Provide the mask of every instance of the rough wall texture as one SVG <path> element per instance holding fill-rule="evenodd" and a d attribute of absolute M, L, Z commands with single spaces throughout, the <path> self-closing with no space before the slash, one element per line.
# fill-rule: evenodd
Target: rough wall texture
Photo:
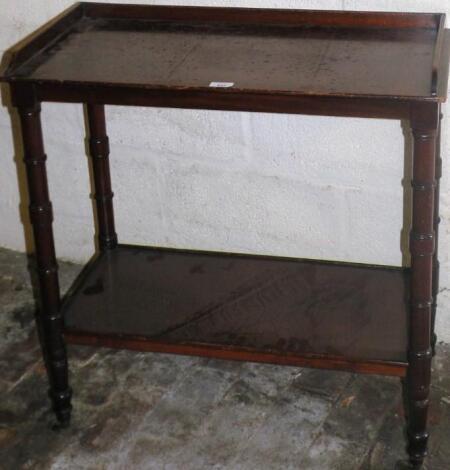
<path fill-rule="evenodd" d="M 118 233 L 122 242 L 331 259 L 394 265 L 405 262 L 402 228 L 405 217 L 402 210 L 405 145 L 401 123 L 393 121 L 202 111 L 108 107 L 107 116 L 111 147 L 112 176 Z M 82 107 L 74 105 L 44 104 L 43 121 L 47 152 L 50 190 L 55 212 L 55 232 L 58 256 L 78 261 L 86 260 L 93 251 L 92 207 L 90 202 Z M 122 3 L 221 5 L 231 6 L 373 10 L 436 11 L 450 13 L 450 0 L 296 0 L 131 1 Z M 2 157 L 0 176 L 0 246 L 25 250 L 24 229 L 19 217 L 16 159 L 8 111 L 3 106 L 0 110 L 0 153 Z M 0 52 L 71 4 L 71 0 L 38 0 L 15 2 L 0 0 Z M 450 183 L 448 176 L 450 144 L 447 115 L 443 136 L 444 176 L 442 184 L 441 265 L 442 298 L 450 298 Z M 450 341 L 450 312 L 440 310 L 438 329 L 441 338 Z"/>

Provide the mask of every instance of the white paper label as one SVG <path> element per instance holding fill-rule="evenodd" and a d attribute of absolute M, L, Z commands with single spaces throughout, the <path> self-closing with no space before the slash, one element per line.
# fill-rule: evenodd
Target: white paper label
<path fill-rule="evenodd" d="M 209 85 L 209 87 L 222 88 L 227 88 L 232 87 L 234 86 L 234 82 L 211 82 Z"/>

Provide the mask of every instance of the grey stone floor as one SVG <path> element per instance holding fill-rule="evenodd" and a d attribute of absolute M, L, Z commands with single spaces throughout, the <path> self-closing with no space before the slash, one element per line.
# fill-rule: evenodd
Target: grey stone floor
<path fill-rule="evenodd" d="M 334 469 L 394 469 L 397 459 L 405 459 L 400 381 L 398 379 L 313 370 L 101 349 L 70 347 L 71 380 L 74 391 L 73 425 L 68 429 L 58 432 L 50 430 L 53 420 L 46 394 L 47 384 L 33 321 L 34 304 L 25 255 L 0 249 L 0 469 L 6 469 L 236 469 Z M 424 468 L 436 470 L 450 469 L 450 346 L 440 344 L 434 364 L 430 421 L 431 435 L 431 455 Z M 78 266 L 61 262 L 62 286 L 65 290 L 79 270 Z"/>

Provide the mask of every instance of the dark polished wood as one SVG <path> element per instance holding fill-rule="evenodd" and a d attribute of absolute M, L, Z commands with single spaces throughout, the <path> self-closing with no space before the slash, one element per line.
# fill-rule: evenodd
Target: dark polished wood
<path fill-rule="evenodd" d="M 119 245 L 114 251 L 98 257 L 83 274 L 68 298 L 64 310 L 65 328 L 71 339 L 96 335 L 111 345 L 113 337 L 140 343 L 144 350 L 160 349 L 166 343 L 166 351 L 199 348 L 214 357 L 223 356 L 223 351 L 245 351 L 255 356 L 259 353 L 273 355 L 273 362 L 285 362 L 287 354 L 297 366 L 309 359 L 322 359 L 323 367 L 331 368 L 339 360 L 343 369 L 372 372 L 392 370 L 393 375 L 403 375 L 407 361 L 407 312 L 408 270 L 390 268 L 283 258 L 174 250 Z"/>
<path fill-rule="evenodd" d="M 442 176 L 441 140 L 441 133 L 443 114 L 439 113 L 439 124 L 436 142 L 435 184 L 434 205 L 434 214 L 433 221 L 435 241 L 435 248 L 433 260 L 433 274 L 432 293 L 433 299 L 431 315 L 431 344 L 433 355 L 434 357 L 437 340 L 437 336 L 435 332 L 435 324 L 437 309 L 437 298 L 439 290 L 439 278 L 440 266 L 438 256 L 438 244 L 440 219 L 439 208 L 440 184 L 440 180 Z"/>
<path fill-rule="evenodd" d="M 394 28 L 398 29 L 415 27 L 426 28 L 434 28 L 442 15 L 436 14 L 377 12 L 370 13 L 350 11 L 322 10 L 270 9 L 215 7 L 204 7 L 182 6 L 111 4 L 90 2 L 83 5 L 86 16 L 96 18 L 109 18 L 183 22 L 187 20 L 196 23 L 227 23 L 245 25 L 268 25 L 281 24 L 289 26 L 298 26 L 309 27 L 317 25 L 332 27 Z"/>
<path fill-rule="evenodd" d="M 143 86 L 157 88 L 210 89 L 211 82 L 229 82 L 232 90 L 322 95 L 398 96 L 415 97 L 431 96 L 431 69 L 437 33 L 435 29 L 419 29 L 383 30 L 339 29 L 261 26 L 244 28 L 236 25 L 211 23 L 195 25 L 141 22 L 143 20 L 96 19 L 86 18 L 80 22 L 71 34 L 56 44 L 44 55 L 39 55 L 16 70 L 17 76 L 33 80 L 64 82 L 82 84 L 101 84 L 106 82 L 123 86 Z M 409 54 L 412 46 L 418 53 Z"/>
<path fill-rule="evenodd" d="M 64 313 L 66 339 L 76 343 L 203 356 L 404 376 L 408 394 L 408 447 L 411 463 L 419 468 L 426 454 L 428 434 L 426 426 L 438 285 L 439 267 L 437 249 L 439 182 L 441 167 L 438 121 L 440 104 L 446 100 L 449 74 L 450 31 L 444 29 L 445 14 L 343 12 L 299 10 L 275 10 L 78 3 L 6 52 L 0 71 L 0 80 L 11 83 L 13 103 L 21 116 L 42 300 L 43 334 L 54 406 L 60 421 L 67 423 L 70 417 L 70 391 L 67 381 L 67 362 L 62 334 L 61 307 Z M 413 220 L 410 241 L 412 267 L 403 269 L 277 258 L 157 249 L 116 245 L 104 105 L 123 105 L 399 119 L 410 121 L 414 139 Z M 44 101 L 86 103 L 100 251 L 89 263 L 60 308 L 60 301 L 38 103 Z M 211 86 L 211 82 L 229 82 L 226 88 Z"/>
<path fill-rule="evenodd" d="M 90 155 L 92 159 L 92 167 L 94 183 L 94 192 L 93 196 L 96 203 L 96 212 L 98 228 L 98 245 L 101 250 L 114 248 L 117 244 L 117 235 L 115 231 L 114 215 L 113 210 L 113 193 L 111 187 L 111 181 L 109 163 L 109 140 L 106 133 L 105 112 L 104 106 L 100 105 L 87 104 L 86 109 L 89 133 L 88 140 Z"/>
<path fill-rule="evenodd" d="M 66 28 L 54 24 L 43 33 L 48 39 L 47 44 L 38 36 L 34 56 L 30 53 L 33 43 L 28 44 L 26 61 L 16 52 L 3 74 L 6 80 L 23 80 L 49 84 L 81 85 L 135 88 L 142 90 L 202 91 L 210 96 L 233 93 L 286 94 L 300 96 L 340 96 L 444 100 L 439 85 L 442 52 L 445 42 L 443 14 L 406 14 L 292 10 L 273 10 L 93 4 L 88 3 L 68 12 L 60 21 Z M 230 88 L 210 88 L 212 82 L 234 83 Z"/>
<path fill-rule="evenodd" d="M 244 361 L 301 367 L 315 368 L 332 370 L 347 371 L 355 373 L 405 377 L 408 364 L 384 361 L 355 361 L 339 356 L 312 354 L 298 354 L 257 351 L 236 346 L 220 347 L 203 344 L 184 344 L 161 342 L 155 340 L 149 341 L 143 338 L 129 336 L 103 335 L 83 333 L 78 333 L 67 331 L 65 337 L 68 343 L 81 345 L 133 350 L 137 351 L 186 355 L 212 358 L 225 360 Z"/>
<path fill-rule="evenodd" d="M 434 218 L 436 143 L 439 109 L 438 104 L 421 104 L 412 108 L 411 124 L 414 144 L 413 153 L 413 203 L 412 226 L 410 241 L 411 263 L 411 302 L 409 354 L 409 364 L 407 378 L 408 410 L 408 434 L 409 444 L 408 449 L 411 463 L 419 467 L 427 454 L 427 415 L 428 411 L 432 353 L 431 344 L 431 317 L 433 301 L 433 260 L 435 249 Z"/>
<path fill-rule="evenodd" d="M 26 167 L 30 202 L 29 209 L 30 218 L 33 228 L 36 261 L 40 288 L 39 324 L 41 333 L 41 338 L 50 384 L 49 394 L 52 400 L 56 415 L 61 425 L 66 426 L 70 422 L 71 406 L 71 390 L 68 384 L 68 365 L 65 345 L 62 333 L 62 318 L 60 310 L 60 295 L 58 277 L 58 269 L 55 254 L 52 226 L 53 217 L 51 204 L 49 197 L 45 162 L 46 158 L 44 151 L 40 118 L 40 105 L 37 101 L 18 108 L 21 122 L 24 153 L 24 160 Z"/>
<path fill-rule="evenodd" d="M 439 85 L 438 81 L 439 75 L 439 71 L 441 64 L 441 56 L 443 52 L 444 47 L 445 23 L 445 15 L 441 15 L 437 20 L 438 21 L 437 34 L 433 53 L 432 70 L 432 76 L 431 91 L 432 95 L 437 95 L 439 92 Z"/>
<path fill-rule="evenodd" d="M 410 102 L 401 100 L 360 98 L 360 97 L 310 96 L 299 96 L 280 93 L 250 93 L 234 91 L 217 91 L 165 89 L 141 89 L 137 87 L 121 87 L 107 88 L 101 86 L 40 83 L 36 88 L 36 93 L 40 101 L 109 104 L 125 106 L 165 107 L 170 108 L 219 110 L 261 112 L 291 114 L 320 115 L 346 117 L 365 117 L 389 119 L 409 119 L 410 111 Z M 447 40 L 450 44 L 450 34 Z"/>

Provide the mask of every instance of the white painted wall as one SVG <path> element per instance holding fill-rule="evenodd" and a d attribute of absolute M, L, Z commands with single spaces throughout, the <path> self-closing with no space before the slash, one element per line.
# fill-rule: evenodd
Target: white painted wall
<path fill-rule="evenodd" d="M 202 111 L 108 107 L 107 115 L 111 147 L 112 176 L 118 235 L 122 242 L 242 252 L 248 252 L 396 265 L 401 265 L 402 191 L 404 144 L 400 122 L 393 121 Z M 83 109 L 76 105 L 44 104 L 43 121 L 51 196 L 54 204 L 57 253 L 59 257 L 80 261 L 86 260 L 92 252 L 93 228 L 84 143 Z M 287 0 L 131 1 L 122 3 L 144 3 L 364 10 L 430 11 L 450 13 L 450 0 Z M 3 106 L 0 110 L 0 245 L 17 250 L 25 250 L 23 227 L 19 218 L 19 198 L 9 113 Z M 0 0 L 0 53 L 69 5 L 72 0 Z M 450 146 L 447 115 L 443 136 L 444 177 L 442 183 L 442 219 L 440 242 L 442 303 L 438 324 L 438 335 L 450 343 L 450 182 L 448 177 Z"/>

